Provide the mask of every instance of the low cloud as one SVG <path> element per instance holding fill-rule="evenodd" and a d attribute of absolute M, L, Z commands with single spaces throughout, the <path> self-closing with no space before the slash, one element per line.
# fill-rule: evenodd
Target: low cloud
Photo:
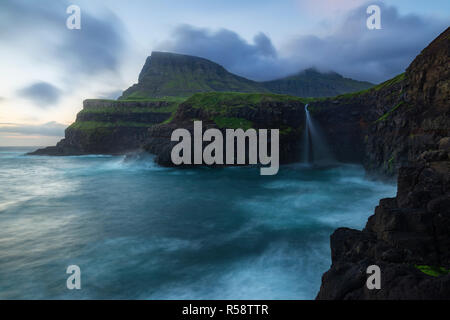
<path fill-rule="evenodd" d="M 62 124 L 55 122 L 49 122 L 44 124 L 38 125 L 32 125 L 12 123 L 0 123 L 0 133 L 8 133 L 22 135 L 34 135 L 56 137 L 64 137 L 64 131 L 67 127 L 67 125 Z"/>
<path fill-rule="evenodd" d="M 197 56 L 209 59 L 222 65 L 232 72 L 236 72 L 243 76 L 260 79 L 267 76 L 267 67 L 272 66 L 278 61 L 277 56 L 277 52 L 270 39 L 263 33 L 257 34 L 253 39 L 253 43 L 249 43 L 241 37 L 235 32 L 225 29 L 214 31 L 189 25 L 181 25 L 176 28 L 172 34 L 171 40 L 163 43 L 158 46 L 158 50 L 168 51 L 173 52 Z M 271 72 L 277 72 L 274 68 Z"/>
<path fill-rule="evenodd" d="M 45 82 L 37 82 L 26 87 L 18 91 L 18 95 L 27 99 L 33 102 L 34 104 L 43 108 L 46 108 L 57 103 L 61 97 L 62 91 L 56 87 L 49 83 Z"/>
<path fill-rule="evenodd" d="M 381 2 L 369 3 L 381 6 L 382 30 L 369 30 L 366 26 L 367 15 L 366 11 L 368 4 L 350 10 L 343 21 L 326 36 L 307 35 L 297 36 L 277 50 L 264 32 L 259 34 L 249 43 L 233 31 L 224 29 L 217 31 L 196 28 L 188 25 L 181 25 L 174 30 L 171 40 L 160 44 L 158 49 L 203 57 L 221 64 L 230 71 L 255 80 L 268 80 L 295 73 L 306 68 L 314 67 L 324 71 L 334 71 L 356 79 L 380 82 L 392 77 L 404 71 L 418 53 L 447 27 L 448 22 L 416 15 L 401 15 L 395 7 L 388 6 Z M 354 6 L 354 1 L 349 1 L 349 7 Z"/>
<path fill-rule="evenodd" d="M 381 2 L 377 2 L 381 9 L 382 30 L 369 30 L 366 26 L 367 13 L 366 13 L 367 5 L 360 6 L 349 13 L 343 23 L 331 34 L 325 37 L 310 35 L 298 37 L 286 46 L 293 64 L 301 67 L 310 66 L 315 66 L 320 69 L 333 70 L 351 77 L 378 82 L 388 79 L 404 71 L 405 69 L 420 52 L 425 47 L 446 28 L 447 22 L 416 15 L 401 15 L 395 7 L 385 5 Z"/>

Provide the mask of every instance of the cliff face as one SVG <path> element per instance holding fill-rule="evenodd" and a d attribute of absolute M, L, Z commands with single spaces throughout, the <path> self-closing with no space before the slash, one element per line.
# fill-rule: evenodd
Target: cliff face
<path fill-rule="evenodd" d="M 394 177 L 400 167 L 410 165 L 424 152 L 436 145 L 440 139 L 450 135 L 449 84 L 449 42 L 447 30 L 427 47 L 411 64 L 405 73 L 371 89 L 359 93 L 342 95 L 334 98 L 311 103 L 310 109 L 314 116 L 324 129 L 328 139 L 339 159 L 345 161 L 362 162 L 370 174 Z"/>
<path fill-rule="evenodd" d="M 447 137 L 441 141 L 440 148 L 423 154 L 422 159 L 413 166 L 400 168 L 397 197 L 381 200 L 363 231 L 342 228 L 335 231 L 331 237 L 332 267 L 323 275 L 322 284 L 317 299 L 450 299 L 450 160 L 450 141 Z M 371 265 L 378 265 L 381 270 L 381 290 L 368 290 L 366 286 L 366 268 Z"/>
<path fill-rule="evenodd" d="M 450 177 L 450 29 L 447 29 L 418 56 L 403 74 L 372 88 L 360 92 L 309 102 L 309 112 L 322 129 L 339 161 L 363 163 L 369 173 L 389 177 L 398 176 L 398 193 L 394 199 L 382 199 L 363 231 L 339 229 L 331 236 L 332 264 L 330 270 L 324 274 L 318 299 L 399 299 L 450 298 Z M 66 130 L 66 137 L 55 146 L 39 150 L 32 154 L 64 155 L 97 153 L 122 154 L 142 147 L 147 151 L 157 155 L 157 162 L 171 167 L 170 153 L 175 143 L 169 140 L 174 129 L 184 128 L 192 132 L 194 120 L 202 120 L 204 130 L 211 128 L 249 128 L 280 129 L 280 159 L 282 163 L 299 160 L 305 119 L 304 106 L 307 100 L 290 96 L 262 93 L 204 92 L 219 91 L 263 92 L 268 90 L 263 85 L 231 74 L 220 66 L 204 59 L 174 54 L 153 53 L 146 63 L 139 77 L 139 83 L 126 90 L 120 101 L 87 100 L 75 123 Z M 365 286 L 367 265 L 377 264 L 382 270 L 382 289 L 370 291 Z M 295 94 L 298 79 L 291 78 L 270 85 L 270 90 Z M 164 97 L 170 95 L 184 97 L 200 91 L 187 100 Z"/>
<path fill-rule="evenodd" d="M 35 151 L 31 155 L 71 155 L 94 154 L 122 154 L 139 149 L 142 144 L 148 136 L 148 129 L 154 125 L 162 122 L 168 119 L 173 111 L 178 107 L 178 101 L 122 101 L 100 100 L 85 100 L 83 104 L 83 110 L 78 113 L 76 121 L 65 130 L 65 138 L 58 143 L 55 147 L 49 147 Z"/>
<path fill-rule="evenodd" d="M 300 142 L 305 120 L 304 105 L 302 99 L 289 96 L 266 94 L 222 93 L 204 93 L 195 95 L 180 105 L 173 118 L 169 123 L 155 126 L 149 130 L 149 136 L 143 148 L 149 152 L 157 155 L 156 161 L 160 164 L 167 166 L 173 166 L 170 156 L 171 151 L 176 142 L 171 142 L 170 138 L 173 130 L 179 128 L 185 128 L 193 134 L 193 121 L 202 120 L 204 130 L 211 128 L 217 128 L 222 130 L 242 128 L 244 130 L 251 128 L 260 129 L 280 129 L 280 163 L 292 162 L 300 158 Z"/>
<path fill-rule="evenodd" d="M 401 111 L 405 108 L 405 73 L 368 90 L 359 93 L 342 95 L 335 98 L 312 102 L 309 109 L 315 120 L 320 124 L 329 143 L 337 158 L 341 161 L 346 162 L 363 163 L 370 174 L 384 176 L 394 176 L 397 172 L 400 165 L 408 161 L 409 137 L 410 128 L 408 127 Z"/>
<path fill-rule="evenodd" d="M 323 95 L 354 91 L 370 84 L 343 78 L 337 74 L 322 74 L 316 71 L 309 70 L 295 76 L 264 83 L 249 80 L 226 71 L 222 66 L 203 58 L 163 52 L 153 52 L 146 62 L 140 74 L 138 83 L 126 90 L 118 101 L 108 100 L 86 100 L 75 122 L 65 131 L 65 138 L 54 147 L 43 148 L 30 154 L 37 155 L 53 155 L 102 154 L 123 154 L 141 147 L 146 140 L 154 136 L 155 130 L 166 130 L 168 126 L 148 131 L 154 125 L 164 123 L 171 117 L 179 104 L 194 94 L 213 92 L 269 93 L 271 89 L 280 93 L 289 93 L 293 95 Z M 284 144 L 291 154 L 283 153 L 283 159 L 293 161 L 298 159 L 298 144 L 290 141 Z M 287 125 L 283 122 L 271 122 L 272 127 L 283 129 Z M 250 114 L 238 116 L 258 124 Z M 160 147 L 149 147 L 147 142 L 147 149 L 160 153 Z M 170 144 L 170 137 L 164 144 Z M 266 114 L 272 112 L 270 106 Z M 274 116 L 274 121 L 281 120 Z M 284 134 L 283 139 L 290 135 Z M 246 108 L 240 108 L 241 113 Z M 303 119 L 303 114 L 297 119 Z M 158 146 L 164 140 L 159 140 Z M 204 121 L 208 115 L 204 114 Z M 202 107 L 208 108 L 207 104 Z"/>
<path fill-rule="evenodd" d="M 324 274 L 318 299 L 450 299 L 450 109 L 449 71 L 450 29 L 447 29 L 418 56 L 407 70 L 404 80 L 399 81 L 400 89 L 395 106 L 361 132 L 368 134 L 365 144 L 366 155 L 365 163 L 369 170 L 392 174 L 385 163 L 389 156 L 391 163 L 399 167 L 397 197 L 390 199 L 382 199 L 363 231 L 339 229 L 331 236 L 332 262 L 331 269 Z M 366 286 L 366 268 L 370 265 L 378 265 L 381 269 L 381 290 L 368 290 Z M 375 111 L 384 104 L 387 98 L 383 93 L 381 99 L 371 104 Z M 373 116 L 370 111 L 362 113 L 361 118 L 370 120 Z"/>

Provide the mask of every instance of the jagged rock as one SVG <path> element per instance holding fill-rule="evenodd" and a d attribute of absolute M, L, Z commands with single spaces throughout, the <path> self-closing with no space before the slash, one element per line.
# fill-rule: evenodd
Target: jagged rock
<path fill-rule="evenodd" d="M 49 147 L 32 152 L 30 155 L 47 155 L 58 156 L 92 154 L 122 154 L 139 149 L 148 136 L 148 131 L 153 125 L 166 121 L 171 115 L 171 110 L 173 110 L 178 106 L 178 102 L 168 101 L 121 101 L 88 99 L 83 102 L 83 110 L 78 113 L 76 121 L 65 130 L 65 138 L 60 141 L 55 147 Z"/>
<path fill-rule="evenodd" d="M 447 151 L 445 152 L 450 152 L 450 138 L 448 137 L 444 138 L 442 138 L 439 142 L 439 149 L 442 150 Z"/>
<path fill-rule="evenodd" d="M 338 159 L 342 161 L 363 163 L 369 174 L 387 177 L 395 177 L 400 167 L 409 165 L 418 159 L 421 154 L 432 149 L 441 139 L 450 136 L 450 100 L 449 96 L 450 86 L 449 42 L 448 29 L 435 40 L 413 61 L 404 74 L 398 76 L 369 90 L 353 94 L 348 94 L 326 100 L 312 102 L 310 108 L 314 113 L 314 118 L 324 130 L 325 135 Z M 442 152 L 427 156 L 445 157 Z M 442 145 L 448 147 L 448 140 L 443 140 Z"/>
<path fill-rule="evenodd" d="M 449 111 L 449 66 L 450 30 L 449 28 L 418 56 L 407 70 L 405 86 L 409 106 L 396 111 L 383 127 L 374 123 L 368 132 L 369 137 L 366 150 L 378 151 L 365 164 L 379 170 L 382 162 L 391 154 L 407 155 L 398 172 L 398 189 L 396 198 L 382 199 L 362 231 L 343 229 L 338 229 L 331 237 L 332 263 L 330 270 L 323 275 L 321 288 L 316 299 L 450 299 L 450 159 L 448 155 L 450 122 Z M 367 276 L 364 272 L 368 266 L 373 264 L 381 267 L 381 290 L 369 290 L 365 283 Z M 436 271 L 427 274 L 421 271 L 419 265 Z M 410 135 L 414 135 L 414 139 L 409 139 Z"/>
<path fill-rule="evenodd" d="M 204 130 L 211 128 L 218 128 L 222 130 L 224 135 L 227 128 L 236 129 L 243 127 L 243 123 L 256 129 L 280 129 L 280 138 L 279 142 L 280 152 L 280 163 L 288 163 L 298 160 L 300 156 L 300 146 L 299 142 L 301 138 L 305 119 L 304 104 L 301 99 L 293 97 L 266 94 L 214 93 L 204 93 L 195 95 L 180 105 L 171 122 L 155 126 L 149 130 L 149 135 L 143 147 L 148 152 L 157 155 L 156 160 L 159 164 L 166 166 L 173 166 L 170 156 L 171 151 L 176 142 L 170 141 L 172 131 L 179 128 L 187 129 L 192 135 L 194 120 L 202 120 Z M 270 149 L 270 140 L 268 147 Z"/>

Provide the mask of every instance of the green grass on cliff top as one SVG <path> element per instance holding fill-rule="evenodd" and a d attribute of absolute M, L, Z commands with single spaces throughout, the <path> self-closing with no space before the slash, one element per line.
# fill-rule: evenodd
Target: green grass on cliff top
<path fill-rule="evenodd" d="M 303 103 L 306 103 L 310 101 L 309 99 L 301 98 L 287 95 L 283 95 L 267 93 L 249 93 L 227 92 L 212 92 L 208 93 L 202 93 L 194 94 L 185 102 L 195 108 L 202 108 L 208 110 L 222 112 L 229 108 L 254 107 L 263 102 L 280 102 L 299 101 Z"/>
<path fill-rule="evenodd" d="M 388 87 L 405 80 L 406 76 L 405 73 L 403 73 L 396 76 L 395 77 L 375 86 L 364 90 L 352 93 L 344 94 L 335 97 L 335 99 L 349 99 L 369 92 L 374 91 L 378 91 L 386 87 Z"/>
<path fill-rule="evenodd" d="M 75 129 L 85 131 L 92 131 L 101 128 L 106 128 L 129 127 L 150 127 L 154 125 L 152 124 L 141 123 L 135 122 L 125 122 L 121 121 L 117 122 L 108 122 L 88 121 L 77 121 L 68 127 L 68 129 Z"/>
<path fill-rule="evenodd" d="M 162 107 L 154 108 L 130 107 L 108 107 L 88 109 L 84 109 L 79 113 L 84 114 L 94 114 L 121 113 L 125 114 L 132 113 L 171 113 L 177 110 L 179 105 L 178 103 L 171 103 L 170 105 Z"/>
<path fill-rule="evenodd" d="M 110 99 L 93 99 L 95 100 L 105 102 L 111 102 L 111 107 L 97 108 L 87 109 L 83 109 L 82 112 L 91 113 L 97 113 L 120 112 L 144 113 L 147 112 L 171 112 L 175 111 L 180 103 L 184 102 L 188 98 L 184 97 L 173 97 L 165 96 L 167 97 L 155 98 L 130 98 L 114 100 Z M 118 107 L 114 104 L 118 102 L 125 102 L 130 103 L 137 102 L 135 103 L 150 102 L 169 102 L 168 106 L 156 108 L 147 108 L 127 106 L 128 107 Z"/>
<path fill-rule="evenodd" d="M 248 120 L 242 118 L 230 117 L 214 117 L 213 120 L 219 128 L 236 129 L 242 129 L 245 131 L 251 128 L 254 126 L 252 122 Z"/>
<path fill-rule="evenodd" d="M 307 103 L 311 100 L 292 96 L 268 93 L 249 93 L 227 92 L 211 92 L 209 93 L 198 93 L 189 98 L 185 103 L 192 106 L 194 108 L 199 108 L 210 111 L 214 114 L 211 119 L 214 121 L 219 128 L 241 129 L 246 130 L 254 127 L 253 123 L 247 119 L 235 117 L 228 113 L 232 109 L 248 107 L 249 108 L 256 108 L 261 102 L 298 102 Z M 293 131 L 295 129 L 286 127 L 282 134 L 287 134 Z"/>
<path fill-rule="evenodd" d="M 118 101 L 135 102 L 156 101 L 160 101 L 175 102 L 180 103 L 186 100 L 188 97 L 169 96 L 157 97 L 150 97 L 139 94 L 139 92 L 137 92 L 130 95 L 125 98 L 121 98 L 117 100 L 104 100 L 107 101 Z"/>
<path fill-rule="evenodd" d="M 195 94 L 185 101 L 196 108 L 201 108 L 219 113 L 211 119 L 217 124 L 219 128 L 241 128 L 245 130 L 254 127 L 252 122 L 242 118 L 227 116 L 227 111 L 236 108 L 248 107 L 252 108 L 263 102 L 280 102 L 299 101 L 306 104 L 314 99 L 294 97 L 294 96 L 266 93 L 249 93 L 227 92 L 210 92 L 208 93 L 199 93 Z M 156 108 L 128 107 L 117 107 L 113 104 L 118 100 L 98 99 L 98 100 L 111 102 L 111 107 L 84 109 L 79 113 L 93 113 L 97 114 L 118 113 L 151 113 L 155 112 L 162 113 L 172 113 L 171 117 L 162 123 L 169 123 L 173 118 L 174 113 L 176 112 L 180 103 L 184 102 L 186 98 L 174 97 L 164 97 L 166 98 L 124 99 L 118 101 L 134 102 L 155 101 L 167 101 L 171 103 L 168 106 Z M 152 126 L 144 123 L 126 122 L 115 122 L 83 121 L 77 121 L 68 128 L 86 131 L 92 131 L 101 128 L 130 127 L 148 127 Z"/>

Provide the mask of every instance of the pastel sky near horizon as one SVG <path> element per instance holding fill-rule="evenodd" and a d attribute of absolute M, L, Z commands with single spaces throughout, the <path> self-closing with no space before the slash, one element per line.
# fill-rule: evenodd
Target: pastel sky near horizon
<path fill-rule="evenodd" d="M 373 1 L 355 0 L 143 0 L 73 0 L 1 0 L 0 5 L 0 146 L 34 146 L 53 145 L 62 138 L 64 129 L 72 122 L 82 107 L 82 101 L 87 98 L 117 98 L 123 90 L 135 83 L 146 58 L 153 50 L 168 51 L 204 57 L 221 64 L 231 72 L 256 80 L 269 80 L 295 73 L 306 68 L 315 67 L 322 71 L 336 71 L 347 77 L 379 83 L 401 73 L 424 47 L 450 25 L 450 0 L 396 0 Z M 366 9 L 371 3 L 381 6 L 382 30 L 368 30 L 366 26 Z M 66 29 L 67 7 L 73 3 L 81 8 L 81 30 Z"/>

